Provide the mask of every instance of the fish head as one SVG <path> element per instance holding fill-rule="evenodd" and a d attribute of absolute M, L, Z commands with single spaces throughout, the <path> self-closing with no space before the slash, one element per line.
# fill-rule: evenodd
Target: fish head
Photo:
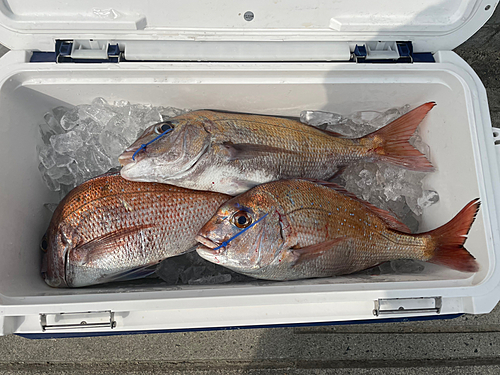
<path fill-rule="evenodd" d="M 66 268 L 66 277 L 67 285 L 74 288 L 87 286 L 104 283 L 117 280 L 116 274 L 119 273 L 118 269 L 120 265 L 116 257 L 113 257 L 113 251 L 102 249 L 89 247 L 87 243 L 75 248 L 69 253 Z"/>
<path fill-rule="evenodd" d="M 203 227 L 196 238 L 201 244 L 197 248 L 198 255 L 209 261 L 229 268 L 238 272 L 247 273 L 258 272 L 259 269 L 271 264 L 283 248 L 285 241 L 282 228 L 283 224 L 283 218 L 282 209 L 271 195 L 260 193 L 258 187 L 228 201 L 220 207 L 218 211 Z"/>
<path fill-rule="evenodd" d="M 154 181 L 159 182 L 166 182 L 171 178 L 176 178 L 189 170 L 202 156 L 210 144 L 211 135 L 205 125 L 207 120 L 203 116 L 189 115 L 191 116 L 182 115 L 167 121 L 150 126 L 143 133 L 132 145 L 125 150 L 119 158 L 120 163 L 123 167 L 121 171 L 121 176 L 128 180 L 148 182 Z"/>
<path fill-rule="evenodd" d="M 43 237 L 40 243 L 41 249 L 44 253 L 42 261 L 42 267 L 41 272 L 44 280 L 50 287 L 67 287 L 68 285 L 66 281 L 66 271 L 68 256 L 72 247 L 72 242 L 70 237 L 62 226 L 53 227 L 51 226 Z"/>

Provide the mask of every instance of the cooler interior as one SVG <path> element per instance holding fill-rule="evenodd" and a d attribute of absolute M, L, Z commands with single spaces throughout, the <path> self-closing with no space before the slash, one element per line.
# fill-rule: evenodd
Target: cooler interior
<path fill-rule="evenodd" d="M 46 188 L 39 174 L 36 147 L 38 140 L 38 126 L 46 112 L 60 105 L 68 106 L 89 103 L 96 97 L 102 97 L 111 102 L 117 100 L 194 109 L 205 108 L 256 113 L 297 116 L 304 109 L 330 111 L 345 114 L 361 110 L 382 110 L 407 104 L 415 107 L 428 101 L 435 101 L 437 105 L 420 124 L 420 134 L 431 150 L 431 161 L 437 169 L 426 177 L 424 188 L 437 191 L 440 197 L 439 202 L 424 210 L 420 231 L 430 230 L 449 221 L 469 201 L 480 196 L 480 182 L 478 178 L 478 150 L 474 141 L 469 88 L 456 73 L 437 63 L 431 67 L 418 64 L 403 67 L 374 65 L 361 67 L 353 63 L 329 64 L 188 64 L 120 63 L 119 67 L 95 64 L 65 66 L 49 64 L 22 64 L 2 80 L 0 92 L 0 112 L 2 116 L 0 131 L 0 231 L 0 302 L 22 304 L 35 300 L 67 303 L 102 299 L 105 293 L 115 299 L 141 299 L 144 292 L 151 292 L 159 298 L 168 298 L 171 292 L 181 293 L 200 289 L 217 289 L 219 294 L 260 294 L 269 291 L 313 291 L 317 290 L 348 291 L 461 287 L 481 284 L 491 270 L 492 243 L 488 240 L 483 207 L 472 227 L 465 247 L 477 258 L 481 268 L 477 274 L 468 274 L 429 264 L 421 274 L 367 276 L 355 274 L 341 277 L 284 282 L 255 281 L 249 284 L 200 286 L 165 286 L 161 280 L 148 280 L 75 289 L 54 289 L 46 285 L 40 275 L 41 254 L 39 243 L 52 215 L 43 205 L 57 200 L 57 195 Z"/>

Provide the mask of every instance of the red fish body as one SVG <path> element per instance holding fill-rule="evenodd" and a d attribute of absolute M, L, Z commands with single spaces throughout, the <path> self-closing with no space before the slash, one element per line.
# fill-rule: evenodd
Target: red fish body
<path fill-rule="evenodd" d="M 389 213 L 361 200 L 337 185 L 303 180 L 283 180 L 260 185 L 243 194 L 228 201 L 220 207 L 217 213 L 201 230 L 197 238 L 202 244 L 197 249 L 199 255 L 206 259 L 253 277 L 272 280 L 289 280 L 350 274 L 394 259 L 413 259 L 441 264 L 463 271 L 477 271 L 478 264 L 462 245 L 479 208 L 479 201 L 471 201 L 452 221 L 428 233 L 411 234 L 407 227 Z"/>
<path fill-rule="evenodd" d="M 124 279 L 137 278 L 144 274 L 144 268 L 155 264 L 168 257 L 184 253 L 196 244 L 195 235 L 202 226 L 215 212 L 219 205 L 230 197 L 223 194 L 190 190 L 168 185 L 153 183 L 138 183 L 125 180 L 118 174 L 105 174 L 85 182 L 71 191 L 61 202 L 54 213 L 50 224 L 42 243 L 42 248 L 46 251 L 42 273 L 48 285 L 55 287 L 77 287 Z"/>

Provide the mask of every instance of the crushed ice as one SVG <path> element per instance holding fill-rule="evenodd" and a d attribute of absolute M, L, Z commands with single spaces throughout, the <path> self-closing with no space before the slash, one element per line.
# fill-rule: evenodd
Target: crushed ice
<path fill-rule="evenodd" d="M 187 284 L 192 285 L 219 284 L 231 282 L 244 282 L 254 280 L 253 278 L 234 272 L 229 269 L 205 260 L 194 251 L 188 253 L 166 259 L 159 264 L 156 270 L 156 274 L 168 285 L 178 285 Z"/>
<path fill-rule="evenodd" d="M 90 104 L 83 104 L 70 108 L 58 107 L 45 114 L 44 120 L 39 126 L 41 144 L 38 148 L 39 170 L 46 185 L 51 191 L 59 191 L 61 200 L 72 188 L 119 165 L 118 157 L 148 126 L 185 113 L 190 110 L 144 104 L 132 104 L 127 101 L 115 101 L 112 105 L 102 98 L 96 98 Z M 439 194 L 432 190 L 424 190 L 423 181 L 426 173 L 410 171 L 384 163 L 361 162 L 348 167 L 341 175 L 342 184 L 351 192 L 383 209 L 391 211 L 414 232 L 418 231 L 419 220 L 423 210 L 439 200 Z M 304 111 L 300 113 L 301 122 L 352 137 L 361 137 L 386 125 L 409 111 L 409 105 L 398 108 L 392 108 L 385 111 L 360 111 L 347 116 L 323 111 Z M 167 259 L 160 264 L 156 273 L 168 284 L 215 284 L 251 279 L 205 261 L 192 252 L 181 256 Z M 366 272 L 386 274 L 397 272 L 407 273 L 422 272 L 424 265 L 410 260 L 398 260 L 379 266 L 376 271 L 370 270 Z M 421 139 L 418 130 L 409 142 L 430 158 L 430 148 Z M 53 203 L 49 209 L 55 209 Z"/>
<path fill-rule="evenodd" d="M 61 198 L 74 187 L 91 178 L 106 172 L 111 168 L 119 166 L 118 157 L 124 149 L 134 142 L 144 129 L 151 125 L 179 115 L 188 111 L 183 109 L 139 104 L 131 104 L 126 101 L 117 101 L 110 105 L 104 98 L 95 98 L 90 105 L 86 104 L 76 106 L 72 108 L 60 107 L 55 108 L 44 116 L 44 122 L 39 125 L 40 135 L 43 144 L 38 148 L 39 162 L 39 170 L 45 183 L 50 190 L 60 192 Z"/>

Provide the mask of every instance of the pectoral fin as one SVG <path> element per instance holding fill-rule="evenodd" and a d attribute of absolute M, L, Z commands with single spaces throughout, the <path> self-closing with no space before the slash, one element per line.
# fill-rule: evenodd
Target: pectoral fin
<path fill-rule="evenodd" d="M 260 156 L 272 153 L 282 153 L 297 154 L 297 152 L 276 147 L 265 145 L 252 144 L 246 143 L 235 144 L 231 142 L 224 142 L 222 145 L 226 150 L 228 154 L 229 160 L 238 160 L 251 159 Z"/>
<path fill-rule="evenodd" d="M 86 257 L 95 256 L 99 256 L 100 254 L 112 251 L 125 244 L 127 240 L 130 236 L 137 234 L 143 230 L 153 227 L 153 225 L 142 225 L 140 226 L 136 226 L 129 228 L 123 228 L 93 239 L 90 241 L 76 247 L 72 252 L 77 252 L 82 255 L 86 253 Z"/>
<path fill-rule="evenodd" d="M 313 260 L 329 251 L 343 243 L 351 239 L 350 237 L 339 237 L 339 238 L 301 248 L 292 249 L 290 250 L 291 254 L 295 257 L 295 261 L 292 266 L 292 267 L 305 262 Z"/>

